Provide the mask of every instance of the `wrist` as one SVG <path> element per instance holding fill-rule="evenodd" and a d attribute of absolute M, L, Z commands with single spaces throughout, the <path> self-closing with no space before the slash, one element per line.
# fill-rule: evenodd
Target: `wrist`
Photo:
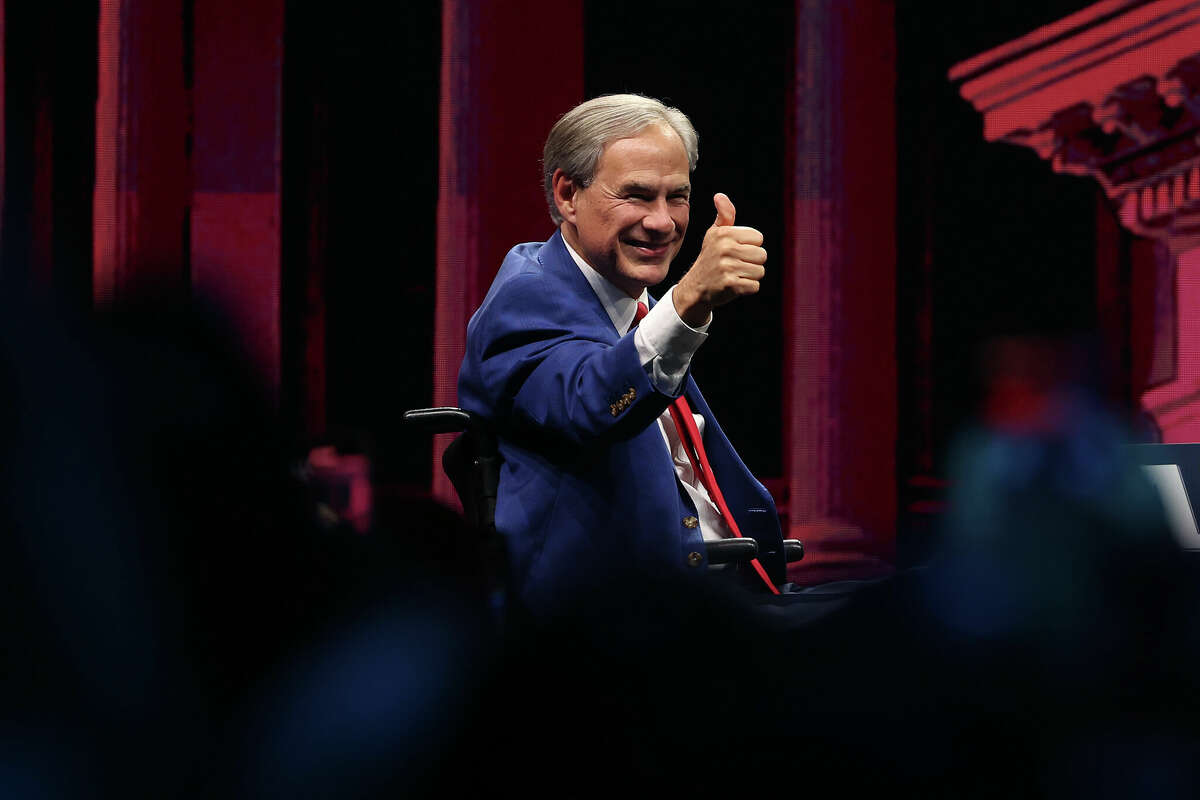
<path fill-rule="evenodd" d="M 672 292 L 672 300 L 676 313 L 682 321 L 690 327 L 695 329 L 700 328 L 709 322 L 711 315 L 712 307 L 703 301 L 699 293 L 690 289 L 682 282 L 675 286 Z"/>

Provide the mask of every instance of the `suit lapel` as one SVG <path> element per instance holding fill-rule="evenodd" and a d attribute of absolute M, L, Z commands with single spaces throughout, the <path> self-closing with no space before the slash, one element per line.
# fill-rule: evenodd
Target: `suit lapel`
<path fill-rule="evenodd" d="M 615 330 L 602 302 L 568 252 L 560 231 L 556 231 L 539 251 L 538 258 L 546 274 L 562 285 L 563 293 L 560 298 L 548 298 L 555 301 L 572 303 L 581 313 L 581 321 L 586 320 L 588 336 L 599 334 L 604 339 L 614 344 L 621 337 Z"/>

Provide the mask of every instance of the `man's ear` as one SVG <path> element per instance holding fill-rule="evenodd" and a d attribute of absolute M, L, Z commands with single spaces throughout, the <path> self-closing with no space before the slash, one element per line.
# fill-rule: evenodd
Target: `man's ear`
<path fill-rule="evenodd" d="M 557 208 L 563 219 L 574 224 L 576 217 L 576 197 L 579 186 L 559 167 L 552 175 L 552 184 L 554 200 Z"/>

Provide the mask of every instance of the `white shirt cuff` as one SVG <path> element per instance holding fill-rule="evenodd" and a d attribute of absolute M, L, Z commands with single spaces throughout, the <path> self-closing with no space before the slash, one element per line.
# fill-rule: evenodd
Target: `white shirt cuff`
<path fill-rule="evenodd" d="M 673 286 L 650 311 L 635 330 L 634 342 L 643 366 L 656 390 L 664 394 L 675 395 L 686 377 L 692 357 L 707 338 L 707 331 L 712 321 L 712 315 L 706 323 L 698 329 L 694 329 L 681 320 L 673 306 Z"/>

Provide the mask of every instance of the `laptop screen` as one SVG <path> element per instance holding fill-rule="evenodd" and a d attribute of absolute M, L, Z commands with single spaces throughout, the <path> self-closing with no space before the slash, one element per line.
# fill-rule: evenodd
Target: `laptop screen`
<path fill-rule="evenodd" d="M 1200 500 L 1200 444 L 1150 444 L 1130 446 L 1135 462 L 1142 466 L 1151 482 L 1159 491 L 1170 527 L 1181 547 L 1188 550 L 1200 551 L 1200 533 L 1193 504 Z"/>

